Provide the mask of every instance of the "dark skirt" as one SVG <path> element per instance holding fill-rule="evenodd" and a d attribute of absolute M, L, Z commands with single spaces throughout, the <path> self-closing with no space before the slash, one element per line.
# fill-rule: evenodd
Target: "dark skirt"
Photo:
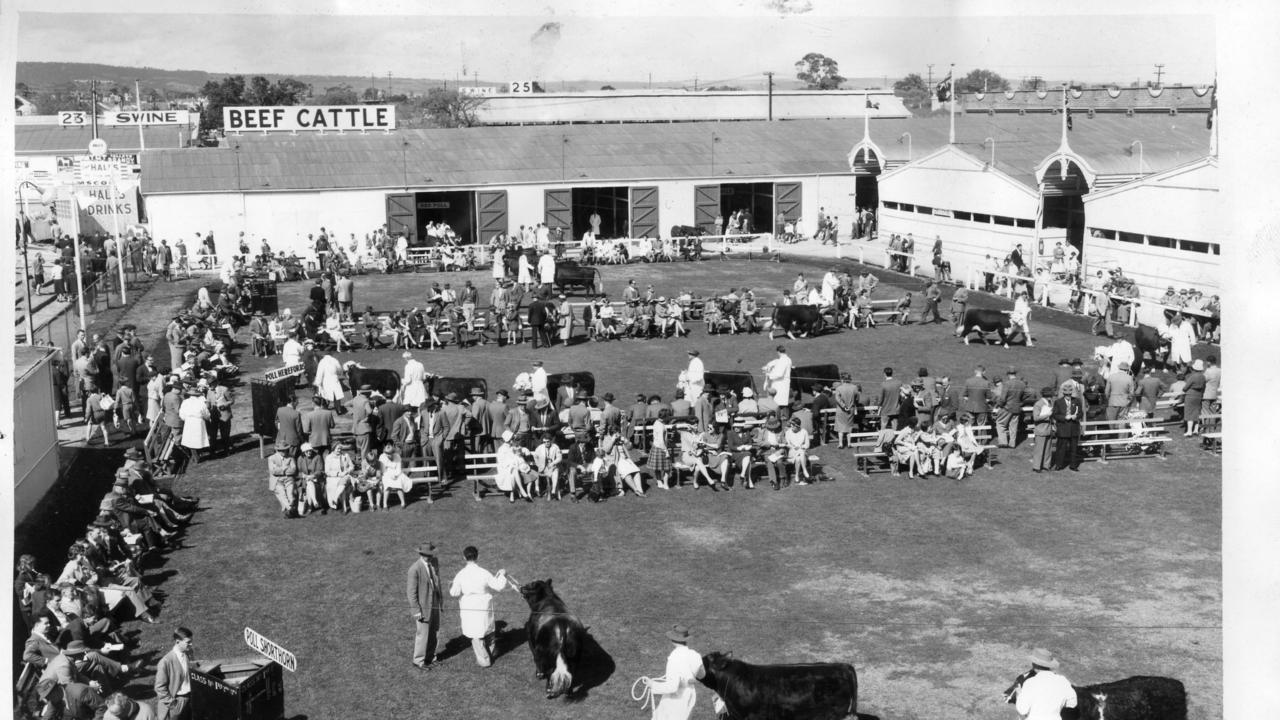
<path fill-rule="evenodd" d="M 651 473 L 656 476 L 662 473 L 670 472 L 673 468 L 673 463 L 669 449 L 663 448 L 651 448 L 650 452 L 648 456 L 647 465 Z"/>

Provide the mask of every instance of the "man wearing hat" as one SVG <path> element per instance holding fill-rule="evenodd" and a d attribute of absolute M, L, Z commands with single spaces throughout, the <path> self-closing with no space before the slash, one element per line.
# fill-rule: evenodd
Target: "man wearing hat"
<path fill-rule="evenodd" d="M 465 439 L 463 430 L 468 416 L 461 404 L 461 397 L 455 392 L 450 392 L 445 395 L 438 417 L 440 434 L 432 436 L 433 449 L 439 467 L 441 483 L 445 482 L 447 477 L 453 476 L 461 465 L 462 456 L 465 451 L 464 443 Z"/>
<path fill-rule="evenodd" d="M 473 428 L 473 434 L 470 439 L 471 443 L 470 451 L 474 453 L 488 453 L 493 452 L 493 420 L 489 412 L 490 402 L 486 399 L 484 391 L 479 387 L 472 387 L 468 394 L 470 399 L 469 406 L 464 409 L 467 417 L 463 420 Z"/>
<path fill-rule="evenodd" d="M 1130 372 L 1130 363 L 1122 361 L 1116 370 L 1106 378 L 1106 385 L 1107 405 L 1105 413 L 1106 420 L 1116 420 L 1126 413 L 1132 402 L 1132 398 L 1135 387 L 1133 378 Z"/>
<path fill-rule="evenodd" d="M 368 384 L 362 384 L 351 401 L 352 421 L 352 431 L 355 441 L 358 456 L 363 459 L 368 451 L 373 425 L 376 421 L 373 415 L 370 400 L 373 388 Z"/>
<path fill-rule="evenodd" d="M 251 338 L 251 352 L 256 356 L 265 358 L 271 345 L 269 327 L 262 310 L 255 310 L 250 320 L 248 327 Z"/>
<path fill-rule="evenodd" d="M 417 547 L 418 558 L 407 571 L 407 597 L 415 622 L 415 635 L 412 659 L 413 665 L 426 671 L 436 659 L 436 653 L 442 601 L 442 592 L 436 548 L 431 542 L 425 542 Z"/>
<path fill-rule="evenodd" d="M 688 350 L 689 362 L 685 372 L 685 390 L 687 399 L 696 404 L 699 398 L 705 391 L 705 369 L 700 357 L 700 351 L 696 349 Z"/>
<path fill-rule="evenodd" d="M 190 669 L 191 655 L 194 645 L 192 631 L 184 627 L 177 627 L 173 634 L 174 643 L 172 649 L 159 661 L 153 685 L 156 695 L 159 720 L 186 720 L 191 717 L 190 698 L 191 687 L 190 678 Z"/>
<path fill-rule="evenodd" d="M 276 410 L 275 421 L 276 429 L 275 446 L 278 451 L 289 457 L 295 457 L 302 442 L 303 432 L 301 416 L 297 408 L 297 398 L 290 393 L 288 401 Z"/>
<path fill-rule="evenodd" d="M 594 434 L 595 427 L 591 421 L 592 413 L 589 404 L 589 398 L 585 390 L 579 388 L 573 395 L 573 404 L 568 408 L 567 413 L 568 424 L 576 436 L 589 437 Z"/>
<path fill-rule="evenodd" d="M 102 717 L 106 707 L 105 700 L 99 692 L 89 685 L 80 682 L 76 682 L 60 685 L 51 679 L 44 679 L 39 682 L 36 689 L 38 697 L 45 703 L 40 717 L 58 717 L 64 720 L 94 720 Z"/>
<path fill-rule="evenodd" d="M 102 720 L 156 720 L 156 714 L 148 704 L 135 701 L 123 693 L 117 691 L 106 700 L 106 710 Z"/>
<path fill-rule="evenodd" d="M 616 398 L 612 392 L 606 392 L 601 398 L 603 405 L 600 409 L 600 429 L 602 434 L 607 434 L 611 432 L 620 432 L 623 421 L 623 413 L 621 409 L 614 404 Z"/>
<path fill-rule="evenodd" d="M 1054 470 L 1062 470 L 1068 467 L 1074 471 L 1078 471 L 1080 461 L 1078 448 L 1081 432 L 1081 425 L 1084 415 L 1083 405 L 1076 395 L 1076 381 L 1070 380 L 1059 386 L 1060 397 L 1054 402 L 1052 416 L 1055 426 L 1055 447 L 1053 459 Z"/>
<path fill-rule="evenodd" d="M 530 424 L 529 431 L 535 439 L 540 437 L 545 433 L 550 433 L 553 437 L 559 434 L 562 428 L 558 413 L 548 398 L 544 396 L 535 398 L 533 409 L 529 413 L 529 420 Z"/>
<path fill-rule="evenodd" d="M 996 421 L 997 440 L 999 447 L 1014 448 L 1018 445 L 1023 405 L 1031 400 L 1031 396 L 1024 381 L 1020 377 L 1016 369 L 1010 368 L 1007 372 L 998 397 L 996 401 L 998 406 Z"/>
<path fill-rule="evenodd" d="M 179 416 L 183 422 L 181 444 L 188 453 L 192 463 L 198 464 L 200 451 L 210 446 L 207 424 L 211 416 L 208 405 L 203 393 L 198 388 L 189 388 L 186 393 L 186 398 L 179 407 Z"/>
<path fill-rule="evenodd" d="M 1029 656 L 1032 666 L 1030 671 L 1019 678 L 1020 683 L 1016 683 L 1013 692 L 1015 707 L 1018 713 L 1027 720 L 1057 720 L 1064 708 L 1076 708 L 1078 695 L 1068 679 L 1056 672 L 1059 662 L 1047 649 L 1037 648 Z"/>
<path fill-rule="evenodd" d="M 486 452 L 496 452 L 497 440 L 507 427 L 508 416 L 512 411 L 508 404 L 509 392 L 505 389 L 498 389 L 493 401 L 486 401 L 485 408 L 488 415 L 488 433 L 482 438 L 486 445 Z"/>
<path fill-rule="evenodd" d="M 422 455 L 422 436 L 419 418 L 418 407 L 410 405 L 405 413 L 395 420 L 390 433 L 390 439 L 395 445 L 402 459 L 407 462 Z"/>
<path fill-rule="evenodd" d="M 692 715 L 696 702 L 696 682 L 706 675 L 701 655 L 687 646 L 691 633 L 687 627 L 677 624 L 664 634 L 674 645 L 668 657 L 663 678 L 649 683 L 649 689 L 656 699 L 653 717 L 665 720 L 686 720 Z"/>
<path fill-rule="evenodd" d="M 59 685 L 65 686 L 72 683 L 85 683 L 115 681 L 130 670 L 129 666 L 118 662 L 89 648 L 82 640 L 70 640 L 60 654 L 48 660 L 40 680 L 50 679 Z"/>

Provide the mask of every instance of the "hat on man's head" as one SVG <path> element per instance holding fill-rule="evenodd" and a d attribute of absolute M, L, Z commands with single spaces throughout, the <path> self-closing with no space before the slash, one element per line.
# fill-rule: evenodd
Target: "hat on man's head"
<path fill-rule="evenodd" d="M 1080 358 L 1076 357 L 1078 358 L 1073 358 L 1070 362 L 1070 364 L 1074 366 L 1079 365 L 1083 365 L 1083 361 Z"/>
<path fill-rule="evenodd" d="M 84 642 L 79 640 L 71 640 L 64 649 L 65 654 L 70 655 L 77 655 L 87 653 L 88 648 Z"/>
<path fill-rule="evenodd" d="M 696 349 L 691 349 L 687 351 L 687 354 L 691 356 L 695 356 L 695 357 L 700 355 L 700 351 Z"/>
<path fill-rule="evenodd" d="M 1059 662 L 1047 649 L 1041 648 L 1036 648 L 1029 654 L 1029 660 L 1034 664 L 1051 670 L 1058 668 Z"/>
<path fill-rule="evenodd" d="M 444 396 L 444 400 L 449 402 L 456 403 L 460 402 L 460 396 L 455 392 L 451 391 Z"/>
<path fill-rule="evenodd" d="M 691 633 L 688 628 L 679 624 L 675 624 L 670 630 L 665 633 L 666 637 L 675 643 L 686 644 L 691 635 Z"/>
<path fill-rule="evenodd" d="M 610 392 L 606 392 L 602 397 L 603 401 L 612 402 L 616 399 L 615 398 L 614 394 Z"/>
<path fill-rule="evenodd" d="M 544 396 L 539 396 L 535 404 L 535 408 L 540 409 L 546 408 L 550 405 L 550 401 L 548 397 Z"/>
<path fill-rule="evenodd" d="M 1126 361 L 1119 362 L 1119 370 L 1126 371 L 1130 369 L 1130 363 Z"/>
<path fill-rule="evenodd" d="M 500 389 L 496 391 L 495 395 L 500 397 L 506 398 L 510 396 L 509 392 L 505 389 Z"/>
<path fill-rule="evenodd" d="M 576 391 L 574 395 L 574 400 L 587 400 L 589 396 L 588 395 L 585 390 L 581 390 Z"/>
<path fill-rule="evenodd" d="M 764 425 L 766 430 L 775 431 L 780 430 L 782 427 L 781 421 L 776 414 L 770 413 Z"/>
<path fill-rule="evenodd" d="M 123 456 L 127 459 L 133 460 L 144 459 L 144 454 L 135 447 L 130 447 L 124 452 Z"/>
<path fill-rule="evenodd" d="M 483 396 L 485 393 L 481 388 L 477 387 L 472 387 L 469 392 L 469 395 L 473 397 L 478 396 Z"/>
<path fill-rule="evenodd" d="M 436 552 L 436 547 L 432 542 L 428 541 L 420 544 L 417 548 L 417 553 L 421 556 L 434 556 Z"/>

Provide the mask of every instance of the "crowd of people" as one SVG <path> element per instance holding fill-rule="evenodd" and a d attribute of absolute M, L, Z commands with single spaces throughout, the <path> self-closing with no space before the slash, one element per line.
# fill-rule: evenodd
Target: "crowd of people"
<path fill-rule="evenodd" d="M 125 635 L 123 624 L 133 621 L 155 624 L 165 595 L 143 579 L 143 569 L 176 543 L 183 528 L 198 508 L 199 498 L 183 496 L 161 486 L 145 456 L 134 447 L 125 452 L 123 465 L 115 471 L 112 489 L 101 499 L 96 517 L 69 547 L 65 564 L 57 572 L 43 572 L 34 556 L 25 554 L 18 559 L 14 588 L 19 612 L 29 633 L 22 656 L 34 675 L 34 701 L 41 706 L 40 717 L 136 719 L 153 716 L 138 709 L 143 703 L 121 692 L 130 677 L 142 670 L 135 646 Z"/>

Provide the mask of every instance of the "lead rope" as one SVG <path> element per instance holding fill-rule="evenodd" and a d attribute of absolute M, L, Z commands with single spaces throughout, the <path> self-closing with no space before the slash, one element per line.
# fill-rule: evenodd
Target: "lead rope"
<path fill-rule="evenodd" d="M 650 706 L 656 713 L 656 699 L 653 694 L 651 686 L 653 683 L 665 681 L 665 676 L 657 678 L 650 678 L 646 676 L 640 676 L 633 684 L 631 690 L 631 695 L 633 700 L 641 702 L 641 711 Z"/>

